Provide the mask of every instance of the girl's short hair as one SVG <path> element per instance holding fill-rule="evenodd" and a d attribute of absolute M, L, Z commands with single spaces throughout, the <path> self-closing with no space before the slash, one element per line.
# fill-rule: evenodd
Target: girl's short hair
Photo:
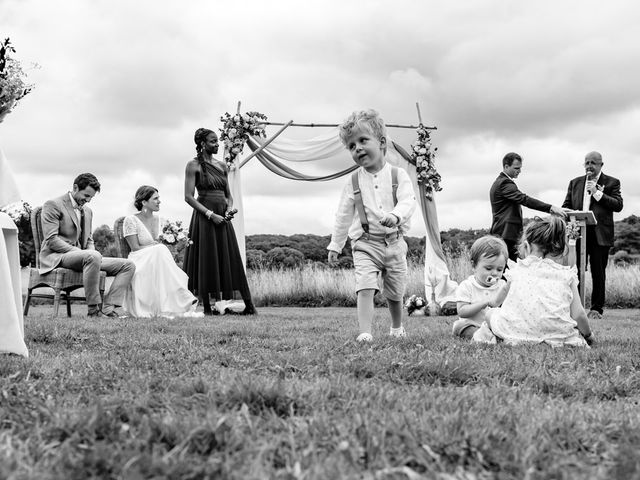
<path fill-rule="evenodd" d="M 543 255 L 547 255 L 556 256 L 564 254 L 566 246 L 566 225 L 564 220 L 557 216 L 552 215 L 545 218 L 536 217 L 525 226 L 520 245 L 520 250 L 523 251 L 523 245 L 525 240 L 530 244 L 534 244 L 542 251 Z"/>
<path fill-rule="evenodd" d="M 339 126 L 339 138 L 346 147 L 348 137 L 351 135 L 352 131 L 358 128 L 366 130 L 374 136 L 379 139 L 387 137 L 387 132 L 385 124 L 378 112 L 372 109 L 355 111 Z"/>
<path fill-rule="evenodd" d="M 159 191 L 154 187 L 146 185 L 143 185 L 136 190 L 134 204 L 135 207 L 139 212 L 142 208 L 142 201 L 148 201 L 154 194 Z"/>
<path fill-rule="evenodd" d="M 486 235 L 479 238 L 472 244 L 470 251 L 470 257 L 473 268 L 478 264 L 479 260 L 483 257 L 490 258 L 496 257 L 502 255 L 505 260 L 505 264 L 508 257 L 508 249 L 506 244 L 502 238 L 491 235 Z"/>

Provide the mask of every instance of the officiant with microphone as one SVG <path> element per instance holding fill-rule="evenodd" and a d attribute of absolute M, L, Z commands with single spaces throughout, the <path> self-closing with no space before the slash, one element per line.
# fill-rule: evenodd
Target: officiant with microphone
<path fill-rule="evenodd" d="M 586 230 L 586 253 L 592 277 L 592 291 L 589 318 L 602 318 L 605 300 L 606 268 L 608 261 L 609 251 L 614 242 L 614 226 L 613 213 L 622 211 L 623 201 L 621 194 L 621 185 L 619 180 L 602 172 L 603 161 L 600 152 L 592 151 L 585 156 L 584 166 L 586 175 L 577 177 L 570 181 L 566 197 L 562 207 L 574 210 L 592 211 L 597 221 L 596 225 L 587 225 Z M 579 257 L 576 265 L 580 265 Z M 575 249 L 580 253 L 580 248 Z"/>

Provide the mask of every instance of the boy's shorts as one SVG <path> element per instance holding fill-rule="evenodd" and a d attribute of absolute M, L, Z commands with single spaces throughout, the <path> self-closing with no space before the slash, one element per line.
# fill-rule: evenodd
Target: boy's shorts
<path fill-rule="evenodd" d="M 363 236 L 352 242 L 352 252 L 355 270 L 356 292 L 367 289 L 380 290 L 387 299 L 391 300 L 402 301 L 406 289 L 407 279 L 407 264 L 406 257 L 408 248 L 406 242 L 402 237 L 394 233 L 386 236 L 378 235 Z"/>

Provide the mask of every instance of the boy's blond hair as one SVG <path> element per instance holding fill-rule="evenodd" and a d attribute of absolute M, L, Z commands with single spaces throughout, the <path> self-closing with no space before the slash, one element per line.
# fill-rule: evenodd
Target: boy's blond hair
<path fill-rule="evenodd" d="M 378 112 L 372 109 L 355 111 L 339 126 L 339 136 L 344 146 L 347 146 L 347 139 L 354 129 L 364 129 L 374 136 L 379 140 L 387 137 L 387 133 L 385 124 Z M 386 146 L 384 150 L 386 153 Z"/>

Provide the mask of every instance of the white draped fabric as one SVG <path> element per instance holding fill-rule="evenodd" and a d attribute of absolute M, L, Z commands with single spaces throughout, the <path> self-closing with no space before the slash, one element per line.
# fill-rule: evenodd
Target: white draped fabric
<path fill-rule="evenodd" d="M 15 181 L 13 173 L 8 162 L 1 149 L 0 150 L 0 208 L 10 203 L 20 201 L 21 199 L 17 185 Z"/>
<path fill-rule="evenodd" d="M 309 139 L 301 140 L 295 140 L 279 137 L 267 146 L 266 150 L 280 160 L 284 160 L 290 162 L 306 162 L 324 160 L 334 157 L 344 152 L 344 147 L 339 139 L 338 132 L 338 128 L 334 127 L 324 134 Z M 266 140 L 255 137 L 251 137 L 260 145 L 264 144 Z"/>
<path fill-rule="evenodd" d="M 442 250 L 439 238 L 439 227 L 435 202 L 436 192 L 433 200 L 426 199 L 417 181 L 416 168 L 402 157 L 395 148 L 388 148 L 386 159 L 391 164 L 405 169 L 410 176 L 416 197 L 419 201 L 425 224 L 428 231 L 425 237 L 425 269 L 424 273 L 425 297 L 427 301 L 431 301 L 433 292 L 438 305 L 442 306 L 449 301 L 455 301 L 455 292 L 458 284 L 450 278 L 450 274 Z M 388 144 L 392 144 L 391 139 Z"/>
<path fill-rule="evenodd" d="M 24 335 L 22 305 L 22 292 L 20 274 L 20 263 L 18 241 L 18 231 L 14 222 L 7 214 L 0 212 L 0 353 L 12 353 L 28 357 L 28 351 L 24 341 Z M 0 149 L 0 207 L 21 200 L 14 178 L 4 155 Z"/>
<path fill-rule="evenodd" d="M 439 241 L 438 221 L 434 201 L 426 199 L 417 182 L 415 166 L 410 163 L 392 147 L 393 143 L 388 137 L 387 159 L 390 163 L 406 170 L 412 180 L 416 197 L 420 199 L 425 225 L 431 234 L 426 235 L 425 250 L 425 296 L 429 301 L 433 290 L 437 302 L 441 305 L 453 299 L 457 283 L 450 279 L 449 273 Z M 286 162 L 300 163 L 326 160 L 346 152 L 339 138 L 337 126 L 322 134 L 307 140 L 295 140 L 278 137 L 265 147 L 262 154 L 258 154 L 258 159 L 268 168 L 275 173 L 292 179 L 305 181 L 320 181 L 332 179 L 327 177 L 313 177 L 302 174 L 282 165 Z M 234 205 L 242 212 L 241 208 L 237 207 L 242 198 L 239 168 L 230 175 L 231 188 L 234 199 Z M 234 223 L 239 245 L 243 254 L 245 245 L 243 216 L 239 216 Z M 247 145 L 253 150 L 265 144 L 266 140 L 251 137 Z M 241 166 L 247 162 L 240 162 Z"/>

